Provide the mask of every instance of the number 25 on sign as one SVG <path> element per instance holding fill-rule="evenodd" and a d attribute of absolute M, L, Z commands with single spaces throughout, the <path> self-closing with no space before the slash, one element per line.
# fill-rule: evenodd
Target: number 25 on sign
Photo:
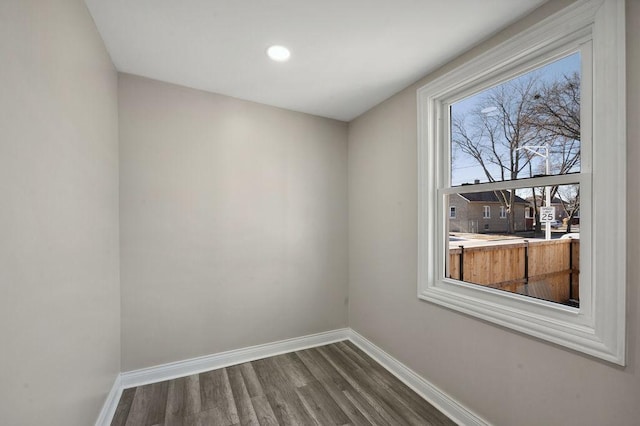
<path fill-rule="evenodd" d="M 551 206 L 552 207 L 541 207 L 540 210 L 540 217 L 541 222 L 550 222 L 555 220 L 555 207 Z"/>

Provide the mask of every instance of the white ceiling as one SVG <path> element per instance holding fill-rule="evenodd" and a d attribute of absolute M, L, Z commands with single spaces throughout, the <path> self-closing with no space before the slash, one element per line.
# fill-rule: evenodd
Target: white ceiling
<path fill-rule="evenodd" d="M 171 0 L 85 0 L 118 70 L 124 72 L 302 112 L 349 121 L 532 10 L 546 0 Z M 276 63 L 266 58 L 265 49 L 272 44 L 281 44 L 291 48 L 292 56 L 288 63 Z"/>

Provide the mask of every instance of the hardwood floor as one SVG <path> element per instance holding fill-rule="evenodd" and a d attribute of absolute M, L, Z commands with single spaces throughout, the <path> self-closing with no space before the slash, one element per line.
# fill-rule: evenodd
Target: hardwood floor
<path fill-rule="evenodd" d="M 449 425 L 455 424 L 349 341 L 345 341 L 324 346 L 281 355 L 168 381 L 127 389 L 123 392 L 111 426 L 133 426 L 276 425 Z"/>

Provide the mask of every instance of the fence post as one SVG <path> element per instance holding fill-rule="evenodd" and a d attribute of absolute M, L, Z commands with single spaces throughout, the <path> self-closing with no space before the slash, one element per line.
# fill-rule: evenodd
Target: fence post
<path fill-rule="evenodd" d="M 459 245 L 460 250 L 461 248 L 459 259 L 459 265 L 460 263 L 459 270 L 459 279 L 460 281 L 464 281 L 464 255 L 464 247 L 463 245 Z"/>
<path fill-rule="evenodd" d="M 569 299 L 570 301 L 574 299 L 573 294 L 573 244 L 573 240 L 570 236 L 568 245 L 569 247 Z"/>
<path fill-rule="evenodd" d="M 529 242 L 528 240 L 524 240 L 524 277 L 525 291 L 525 295 L 529 296 L 529 291 L 528 287 L 529 281 L 529 261 L 528 257 L 529 247 Z"/>

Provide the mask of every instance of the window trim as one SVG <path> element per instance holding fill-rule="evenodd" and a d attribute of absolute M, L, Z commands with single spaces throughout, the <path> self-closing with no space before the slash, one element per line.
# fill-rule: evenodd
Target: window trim
<path fill-rule="evenodd" d="M 507 217 L 507 210 L 505 206 L 501 205 L 500 207 L 499 216 L 500 219 L 506 219 Z"/>
<path fill-rule="evenodd" d="M 417 92 L 418 108 L 418 298 L 434 303 L 621 365 L 625 365 L 626 224 L 626 154 L 625 35 L 624 2 L 620 0 L 584 0 L 573 4 L 497 46 L 421 87 Z M 592 58 L 583 58 L 593 71 L 593 108 L 582 108 L 591 125 L 584 125 L 584 131 L 593 133 L 593 141 L 608 140 L 608 144 L 596 143 L 591 146 L 591 158 L 595 159 L 592 173 L 586 174 L 579 184 L 592 186 L 591 212 L 581 211 L 585 223 L 591 223 L 585 243 L 594 252 L 598 247 L 598 255 L 581 269 L 581 294 L 585 296 L 579 309 L 444 278 L 443 269 L 445 253 L 441 253 L 446 239 L 440 188 L 447 168 L 443 164 L 448 155 L 444 140 L 449 136 L 445 125 L 445 98 L 449 104 L 454 93 L 458 95 L 482 85 L 496 84 L 506 79 L 510 71 L 524 72 L 522 68 L 535 57 L 557 54 L 557 49 L 570 43 L 592 39 Z M 488 183 L 478 187 L 478 191 L 489 190 L 498 184 Z M 500 187 L 518 186 L 518 182 L 501 182 Z M 606 207 L 611 205 L 618 206 L 613 213 Z M 607 228 L 593 225 L 607 222 Z M 567 181 L 576 180 L 568 175 Z"/>
<path fill-rule="evenodd" d="M 457 217 L 457 210 L 456 206 L 449 206 L 449 219 L 456 219 Z"/>

